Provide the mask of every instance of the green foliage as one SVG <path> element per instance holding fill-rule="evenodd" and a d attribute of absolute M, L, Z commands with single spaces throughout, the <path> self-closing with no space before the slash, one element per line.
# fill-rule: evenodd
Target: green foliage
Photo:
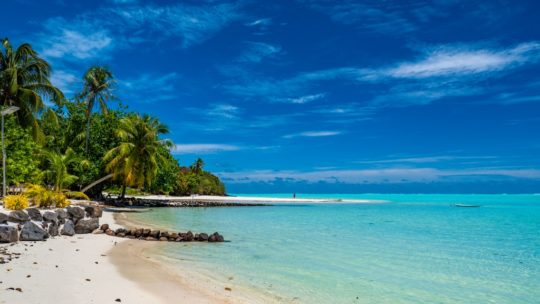
<path fill-rule="evenodd" d="M 43 208 L 53 208 L 51 207 L 64 208 L 70 204 L 65 195 L 60 192 L 53 191 L 46 188 L 40 185 L 30 185 L 24 193 L 25 197 L 27 197 L 37 206 Z"/>
<path fill-rule="evenodd" d="M 193 194 L 212 195 L 225 195 L 225 187 L 218 177 L 208 172 L 203 170 L 204 162 L 200 158 L 189 168 L 181 168 L 177 175 L 177 182 L 174 191 L 174 195 L 189 195 Z"/>
<path fill-rule="evenodd" d="M 40 162 L 36 156 L 39 151 L 39 147 L 32 137 L 29 129 L 25 129 L 21 127 L 13 116 L 5 118 L 5 140 L 7 156 L 6 163 L 6 177 L 9 185 L 18 185 L 24 183 L 39 183 L 42 178 L 39 167 Z"/>
<path fill-rule="evenodd" d="M 68 191 L 64 192 L 64 194 L 67 198 L 71 199 L 84 200 L 90 200 L 90 199 L 85 193 L 77 191 Z"/>
<path fill-rule="evenodd" d="M 4 207 L 11 210 L 22 210 L 28 208 L 29 204 L 28 198 L 23 195 L 9 195 L 4 198 Z"/>
<path fill-rule="evenodd" d="M 54 190 L 59 191 L 70 185 L 76 181 L 78 177 L 69 173 L 69 166 L 77 166 L 86 167 L 87 161 L 76 155 L 76 154 L 71 148 L 67 148 L 64 154 L 53 151 L 42 151 L 47 169 L 44 173 L 48 181 L 54 186 Z"/>

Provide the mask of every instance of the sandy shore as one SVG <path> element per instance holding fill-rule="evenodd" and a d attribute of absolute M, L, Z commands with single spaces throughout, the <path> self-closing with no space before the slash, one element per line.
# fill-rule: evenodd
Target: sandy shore
<path fill-rule="evenodd" d="M 186 303 L 229 303 L 224 299 L 220 299 L 196 292 L 185 284 L 181 284 L 172 276 L 163 271 L 159 265 L 151 261 L 145 261 L 143 255 L 145 246 L 159 246 L 159 244 L 91 234 L 70 236 L 62 236 L 51 238 L 44 242 L 21 242 L 13 244 L 4 244 L 0 246 L 7 247 L 9 252 L 20 253 L 20 257 L 0 266 L 0 303 L 16 304 L 21 303 L 44 304 L 53 303 L 57 304 L 90 303 L 118 303 L 117 298 L 123 303 L 179 303 L 179 299 Z M 105 212 L 100 223 L 108 223 L 112 228 L 117 228 L 111 213 Z M 9 288 L 21 288 L 22 292 Z"/>
<path fill-rule="evenodd" d="M 322 198 L 318 199 L 314 198 L 286 198 L 264 197 L 255 197 L 221 196 L 202 195 L 184 196 L 151 195 L 147 195 L 145 196 L 128 196 L 135 198 L 153 200 L 176 201 L 210 202 L 218 202 L 231 203 L 235 202 L 240 203 L 258 203 L 281 204 L 294 204 L 298 203 L 300 204 L 304 203 L 315 204 L 341 203 L 358 204 L 362 204 L 381 203 L 386 202 L 381 200 L 353 199 L 328 199 Z"/>

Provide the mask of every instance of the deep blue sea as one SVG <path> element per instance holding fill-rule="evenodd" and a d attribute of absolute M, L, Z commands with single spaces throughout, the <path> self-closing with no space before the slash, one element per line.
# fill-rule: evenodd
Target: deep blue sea
<path fill-rule="evenodd" d="M 202 276 L 232 284 L 233 288 L 258 292 L 271 302 L 292 303 L 540 303 L 540 195 L 398 195 L 376 194 L 348 195 L 330 194 L 305 195 L 299 194 L 299 198 L 375 199 L 389 201 L 381 204 L 288 204 L 265 207 L 203 208 L 169 208 L 155 209 L 150 212 L 131 215 L 135 220 L 179 231 L 187 230 L 208 232 L 219 231 L 229 242 L 220 244 L 186 243 L 164 244 L 156 253 L 178 262 L 178 266 L 189 265 Z M 457 208 L 456 203 L 482 205 L 478 208 Z M 290 194 L 262 194 L 257 196 L 290 197 Z"/>

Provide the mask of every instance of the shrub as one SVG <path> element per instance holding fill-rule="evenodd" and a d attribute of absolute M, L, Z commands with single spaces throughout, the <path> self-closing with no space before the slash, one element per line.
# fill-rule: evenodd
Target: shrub
<path fill-rule="evenodd" d="M 31 199 L 36 206 L 43 208 L 53 208 L 51 207 L 63 208 L 71 204 L 70 203 L 64 194 L 47 189 L 45 187 L 38 185 L 31 185 L 25 193 L 26 196 Z"/>
<path fill-rule="evenodd" d="M 4 198 L 4 207 L 11 210 L 22 210 L 29 207 L 29 202 L 27 198 L 23 195 L 9 195 Z"/>
<path fill-rule="evenodd" d="M 68 191 L 64 193 L 65 196 L 70 199 L 88 200 L 90 200 L 90 199 L 85 193 L 76 191 Z"/>

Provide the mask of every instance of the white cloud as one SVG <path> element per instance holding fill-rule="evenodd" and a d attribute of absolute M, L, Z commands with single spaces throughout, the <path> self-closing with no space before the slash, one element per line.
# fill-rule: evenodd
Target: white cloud
<path fill-rule="evenodd" d="M 317 100 L 324 98 L 327 95 L 323 93 L 318 93 L 320 94 L 314 94 L 302 96 L 294 98 L 289 98 L 286 100 L 290 103 L 297 104 L 304 104 Z"/>
<path fill-rule="evenodd" d="M 166 100 L 170 100 L 178 98 L 174 84 L 178 77 L 177 73 L 173 72 L 161 75 L 143 73 L 134 78 L 119 80 L 119 85 L 123 88 L 122 92 L 124 92 L 124 99 L 129 102 L 148 103 L 155 103 Z"/>
<path fill-rule="evenodd" d="M 239 56 L 238 61 L 243 62 L 250 62 L 257 63 L 261 62 L 265 58 L 275 56 L 281 52 L 281 46 L 277 45 L 267 44 L 269 43 L 255 42 L 247 42 L 247 49 Z"/>
<path fill-rule="evenodd" d="M 219 152 L 230 151 L 236 151 L 242 149 L 241 147 L 236 145 L 224 144 L 207 143 L 205 144 L 176 144 L 172 150 L 173 154 L 210 154 Z"/>
<path fill-rule="evenodd" d="M 93 25 L 85 22 L 73 24 L 62 18 L 54 18 L 45 23 L 46 31 L 40 35 L 39 40 L 41 41 L 40 46 L 44 57 L 53 58 L 66 58 L 84 59 L 95 58 L 102 55 L 105 51 L 110 50 L 113 46 L 113 40 L 109 32 L 101 28 L 97 28 Z"/>
<path fill-rule="evenodd" d="M 53 70 L 50 79 L 51 83 L 58 88 L 65 94 L 70 94 L 74 92 L 77 86 L 82 86 L 82 77 L 78 77 L 72 73 L 67 71 L 61 70 Z"/>
<path fill-rule="evenodd" d="M 271 18 L 260 18 L 262 19 L 258 19 L 251 22 L 245 23 L 245 25 L 249 27 L 260 26 L 267 26 L 273 23 Z"/>
<path fill-rule="evenodd" d="M 303 132 L 291 134 L 289 134 L 282 137 L 287 139 L 291 138 L 300 137 L 324 137 L 335 136 L 341 134 L 342 134 L 342 132 L 336 131 L 305 131 L 307 132 Z"/>
<path fill-rule="evenodd" d="M 496 179 L 500 177 L 511 178 L 536 179 L 540 179 L 540 170 L 536 169 L 462 169 L 464 170 L 450 169 L 445 170 L 433 168 L 385 168 L 381 169 L 349 170 L 327 170 L 305 171 L 283 171 L 267 170 L 236 172 L 220 172 L 217 174 L 229 183 L 248 183 L 259 182 L 270 183 L 280 180 L 286 180 L 290 182 L 299 182 L 316 183 L 320 182 L 358 184 L 389 183 L 431 182 L 472 177 L 478 180 L 484 179 L 485 180 Z"/>

